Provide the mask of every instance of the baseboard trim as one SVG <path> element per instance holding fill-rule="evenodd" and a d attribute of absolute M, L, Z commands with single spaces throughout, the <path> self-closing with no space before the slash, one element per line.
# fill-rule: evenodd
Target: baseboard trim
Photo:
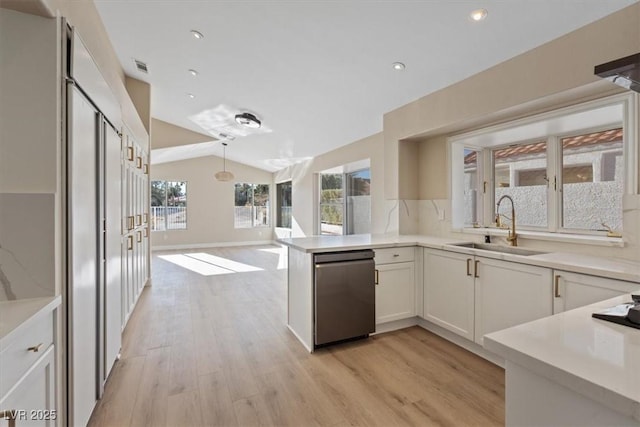
<path fill-rule="evenodd" d="M 185 244 L 177 245 L 156 246 L 152 246 L 152 251 L 176 250 L 189 249 L 211 248 L 228 247 L 246 246 L 269 245 L 274 245 L 278 244 L 275 240 L 263 240 L 261 241 L 248 241 L 226 242 L 204 243 Z"/>
<path fill-rule="evenodd" d="M 505 363 L 504 359 L 485 349 L 476 343 L 461 337 L 433 323 L 421 318 L 417 318 L 417 325 L 451 342 L 481 357 L 494 364 L 504 368 Z"/>
<path fill-rule="evenodd" d="M 414 316 L 410 318 L 397 320 L 376 325 L 376 332 L 370 335 L 374 335 L 393 331 L 403 329 L 414 326 L 418 325 L 418 318 Z"/>

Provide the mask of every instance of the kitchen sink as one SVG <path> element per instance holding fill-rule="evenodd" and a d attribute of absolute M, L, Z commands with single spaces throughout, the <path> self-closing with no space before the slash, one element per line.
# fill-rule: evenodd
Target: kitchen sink
<path fill-rule="evenodd" d="M 462 243 L 460 244 L 452 244 L 452 246 L 464 247 L 469 248 L 482 250 L 496 252 L 505 253 L 524 256 L 529 256 L 542 254 L 549 253 L 547 252 L 538 251 L 516 247 L 507 246 L 503 246 L 495 244 L 471 243 Z"/>

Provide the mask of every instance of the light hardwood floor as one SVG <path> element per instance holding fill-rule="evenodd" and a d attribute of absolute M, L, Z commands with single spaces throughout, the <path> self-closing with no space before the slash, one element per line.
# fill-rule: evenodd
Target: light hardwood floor
<path fill-rule="evenodd" d="M 90 421 L 90 426 L 242 426 L 265 425 L 288 426 L 339 426 L 352 425 L 375 426 L 412 425 L 487 426 L 504 424 L 504 370 L 418 327 L 374 336 L 368 339 L 329 347 L 310 355 L 286 328 L 286 269 L 277 269 L 281 255 L 276 245 L 191 251 L 155 253 L 153 257 L 153 286 L 145 289 L 124 333 L 121 360 L 116 364 L 106 385 L 104 397 L 98 404 Z M 260 268 L 256 271 L 204 276 L 167 261 L 159 256 L 185 253 L 190 260 L 197 253 L 205 253 Z"/>

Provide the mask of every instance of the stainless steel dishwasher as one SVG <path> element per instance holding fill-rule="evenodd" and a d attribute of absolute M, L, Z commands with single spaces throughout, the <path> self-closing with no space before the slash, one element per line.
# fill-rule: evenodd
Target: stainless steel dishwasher
<path fill-rule="evenodd" d="M 375 286 L 374 277 L 375 273 L 374 252 L 370 250 L 359 250 L 316 254 L 314 258 L 315 268 L 314 289 L 315 303 L 314 317 L 315 329 L 315 346 L 358 337 L 366 337 L 371 333 L 375 332 Z"/>

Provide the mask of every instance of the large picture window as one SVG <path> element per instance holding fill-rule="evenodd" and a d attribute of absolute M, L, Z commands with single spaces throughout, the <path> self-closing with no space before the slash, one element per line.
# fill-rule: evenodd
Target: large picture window
<path fill-rule="evenodd" d="M 178 230 L 187 228 L 187 183 L 183 181 L 168 181 L 156 180 L 151 182 L 151 231 Z"/>
<path fill-rule="evenodd" d="M 451 150 L 452 220 L 454 228 L 473 226 L 495 226 L 495 219 L 499 214 L 503 226 L 511 224 L 511 203 L 500 203 L 500 212 L 496 212 L 496 202 L 504 196 L 509 196 L 514 202 L 517 228 L 572 234 L 605 234 L 608 230 L 623 231 L 623 194 L 636 192 L 637 161 L 632 154 L 637 152 L 637 142 L 625 136 L 633 134 L 637 125 L 634 102 L 631 96 L 625 95 L 588 103 L 451 138 Z"/>
<path fill-rule="evenodd" d="M 235 199 L 234 224 L 235 228 L 241 228 L 264 227 L 270 225 L 269 184 L 235 183 Z"/>

